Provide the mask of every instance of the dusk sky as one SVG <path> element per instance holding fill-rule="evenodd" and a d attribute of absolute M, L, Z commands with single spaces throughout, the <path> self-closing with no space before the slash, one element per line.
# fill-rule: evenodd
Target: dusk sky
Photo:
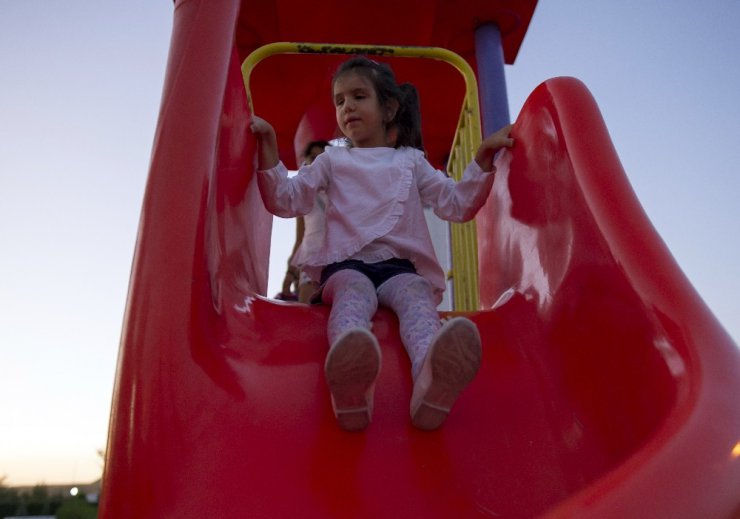
<path fill-rule="evenodd" d="M 0 0 L 0 244 L 0 357 L 2 364 L 0 422 L 0 477 L 6 476 L 5 484 L 88 482 L 99 478 L 102 464 L 95 451 L 105 447 L 112 389 L 132 257 L 168 53 L 173 11 L 172 0 L 92 1 Z M 575 76 L 585 83 L 597 101 L 627 175 L 651 221 L 692 283 L 737 343 L 740 338 L 740 202 L 740 65 L 740 3 L 736 0 L 700 0 L 599 2 L 591 0 L 541 0 L 515 64 L 506 68 L 511 116 L 515 118 L 529 93 L 541 82 L 553 76 Z M 270 296 L 277 292 L 292 242 L 284 239 L 273 242 Z M 275 220 L 276 235 L 293 237 L 292 220 Z"/>

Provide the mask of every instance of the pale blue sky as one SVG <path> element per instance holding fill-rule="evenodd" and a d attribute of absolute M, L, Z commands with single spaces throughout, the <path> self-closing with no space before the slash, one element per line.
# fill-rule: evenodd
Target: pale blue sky
<path fill-rule="evenodd" d="M 93 1 L 0 0 L 0 244 L 0 358 L 2 362 L 0 424 L 0 472 L 12 485 L 94 480 L 101 472 L 96 450 L 105 447 L 110 401 L 130 267 L 168 52 L 173 6 L 170 0 Z M 643 207 L 688 277 L 736 341 L 740 338 L 740 238 L 739 170 L 740 158 L 740 69 L 737 56 L 740 51 L 740 2 L 733 0 L 620 1 L 541 0 L 515 65 L 506 69 L 511 113 L 515 117 L 528 94 L 543 80 L 558 75 L 576 76 L 586 83 L 599 105 L 625 169 Z M 272 254 L 281 275 L 290 242 Z M 277 282 L 271 281 L 270 294 L 277 292 Z"/>

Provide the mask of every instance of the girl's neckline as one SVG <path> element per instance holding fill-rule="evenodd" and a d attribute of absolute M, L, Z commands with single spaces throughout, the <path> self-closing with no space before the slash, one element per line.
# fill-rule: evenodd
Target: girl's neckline
<path fill-rule="evenodd" d="M 390 149 L 391 150 L 398 149 L 398 148 L 386 146 L 366 147 L 361 147 L 347 146 L 346 149 L 351 150 L 380 150 L 378 149 L 386 150 Z"/>

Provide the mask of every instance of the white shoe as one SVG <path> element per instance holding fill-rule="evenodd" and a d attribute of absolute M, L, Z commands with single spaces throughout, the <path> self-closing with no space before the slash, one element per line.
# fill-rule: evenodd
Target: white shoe
<path fill-rule="evenodd" d="M 422 368 L 414 384 L 410 408 L 411 417 L 413 425 L 424 430 L 434 430 L 443 423 L 460 393 L 474 378 L 480 366 L 482 353 L 480 335 L 475 324 L 465 318 L 458 317 L 446 321 L 433 340 L 425 358 Z"/>
<path fill-rule="evenodd" d="M 325 375 L 330 391 L 334 413 L 341 428 L 350 431 L 364 430 L 369 424 L 372 416 L 375 382 L 381 366 L 381 353 L 376 337 L 365 328 L 355 328 L 343 333 L 331 347 L 325 362 Z"/>

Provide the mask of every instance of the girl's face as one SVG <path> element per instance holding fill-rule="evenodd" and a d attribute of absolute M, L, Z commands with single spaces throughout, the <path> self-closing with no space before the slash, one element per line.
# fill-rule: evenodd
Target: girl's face
<path fill-rule="evenodd" d="M 349 70 L 335 79 L 333 87 L 333 96 L 336 112 L 336 119 L 341 131 L 352 143 L 356 147 L 382 147 L 388 145 L 387 140 L 385 122 L 387 116 L 380 104 L 374 87 L 371 81 L 363 76 Z"/>

